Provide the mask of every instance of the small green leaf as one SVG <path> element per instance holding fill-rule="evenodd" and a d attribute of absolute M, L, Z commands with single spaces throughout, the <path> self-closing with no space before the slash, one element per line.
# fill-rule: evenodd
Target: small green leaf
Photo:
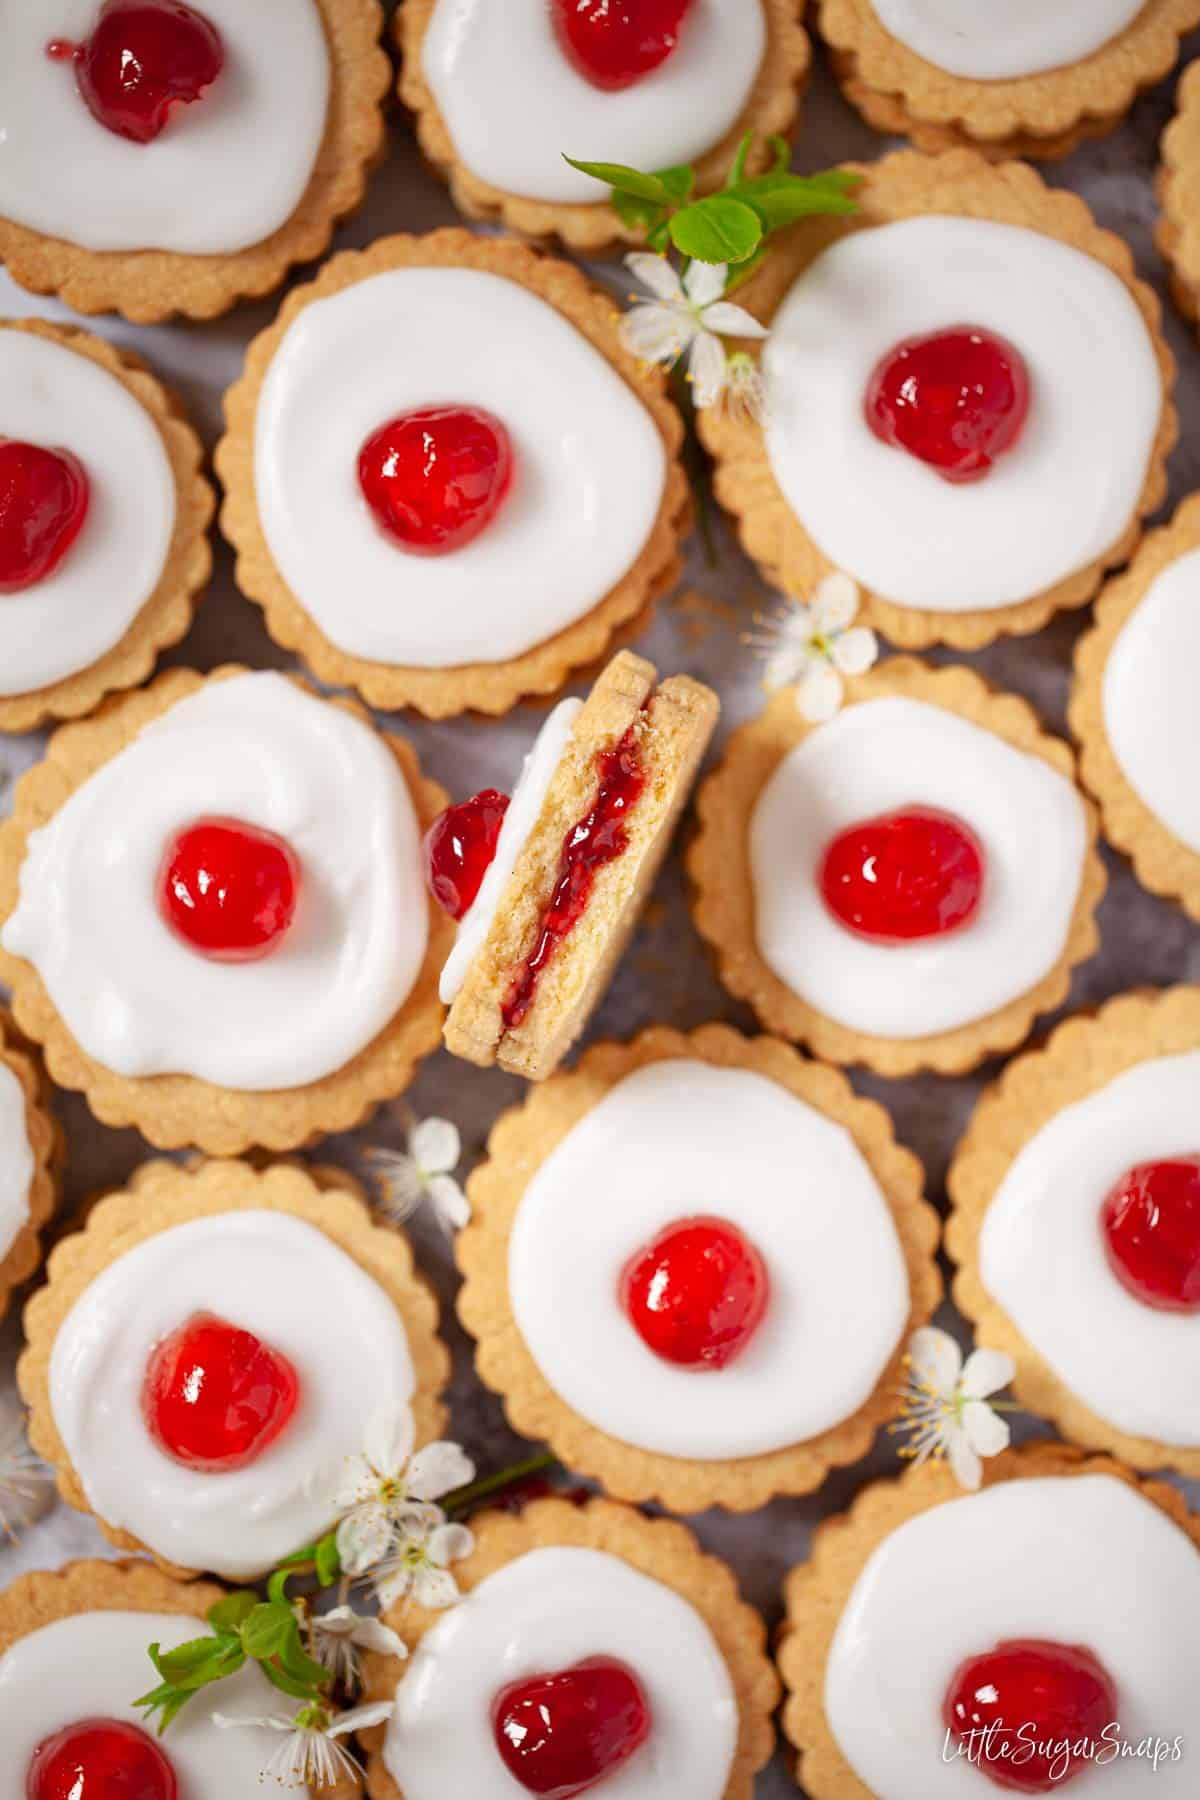
<path fill-rule="evenodd" d="M 725 286 L 724 295 L 727 298 L 740 289 L 753 275 L 761 265 L 768 252 L 764 242 L 754 254 L 731 270 Z"/>
<path fill-rule="evenodd" d="M 857 210 L 854 199 L 838 186 L 785 173 L 771 173 L 742 183 L 736 191 L 736 199 L 752 208 L 768 232 L 774 231 L 803 217 L 818 215 L 845 215 Z"/>
<path fill-rule="evenodd" d="M 748 155 L 753 141 L 753 132 L 746 132 L 740 141 L 725 183 L 726 189 L 736 187 L 743 179 Z"/>
<path fill-rule="evenodd" d="M 156 1667 L 166 1680 L 174 1680 L 186 1675 L 198 1667 L 216 1660 L 219 1653 L 219 1639 L 210 1633 L 188 1641 L 165 1652 L 161 1652 L 158 1645 L 151 1646 L 151 1655 Z"/>
<path fill-rule="evenodd" d="M 670 231 L 668 222 L 665 218 L 648 234 L 647 243 L 649 248 L 656 253 L 665 255 L 668 251 L 670 243 Z"/>
<path fill-rule="evenodd" d="M 329 1673 L 325 1667 L 308 1656 L 304 1651 L 298 1624 L 293 1618 L 293 1630 L 285 1640 L 278 1653 L 278 1664 L 288 1674 L 298 1681 L 307 1682 L 321 1688 L 329 1683 Z"/>
<path fill-rule="evenodd" d="M 614 191 L 612 195 L 612 204 L 622 222 L 630 229 L 644 231 L 648 237 L 666 223 L 668 209 L 662 204 L 645 200 L 628 194 Z"/>
<path fill-rule="evenodd" d="M 314 1557 L 316 1577 L 321 1587 L 328 1587 L 336 1581 L 342 1572 L 336 1530 L 329 1533 L 317 1543 Z"/>
<path fill-rule="evenodd" d="M 791 146 L 787 138 L 780 134 L 773 134 L 766 140 L 773 154 L 773 168 L 776 172 L 789 169 L 791 155 Z"/>
<path fill-rule="evenodd" d="M 662 204 L 669 202 L 672 196 L 665 182 L 657 176 L 644 173 L 626 165 L 615 163 L 583 161 L 568 156 L 564 158 L 571 166 L 605 184 L 615 191 Z"/>
<path fill-rule="evenodd" d="M 227 1594 L 210 1608 L 206 1616 L 210 1624 L 217 1630 L 237 1631 L 250 1613 L 259 1602 L 259 1596 L 251 1590 L 239 1590 Z"/>
<path fill-rule="evenodd" d="M 267 1591 L 269 1601 L 274 1604 L 288 1604 L 287 1593 L 287 1583 L 294 1571 L 287 1568 L 279 1568 L 271 1576 L 268 1582 Z"/>
<path fill-rule="evenodd" d="M 695 186 L 695 170 L 689 165 L 677 165 L 654 172 L 654 178 L 660 181 L 672 199 L 677 202 L 683 202 L 689 199 Z"/>
<path fill-rule="evenodd" d="M 276 1689 L 294 1698 L 313 1700 L 320 1698 L 323 1690 L 312 1683 L 296 1679 L 272 1661 L 263 1661 L 259 1665 L 264 1675 Z"/>
<path fill-rule="evenodd" d="M 270 1601 L 258 1604 L 248 1616 L 241 1628 L 241 1644 L 247 1656 L 261 1662 L 277 1654 L 285 1641 L 290 1629 L 295 1628 L 295 1618 L 290 1606 L 284 1601 Z"/>
<path fill-rule="evenodd" d="M 671 219 L 669 228 L 672 241 L 685 256 L 708 263 L 739 263 L 752 256 L 762 239 L 762 226 L 756 210 L 742 201 L 725 194 L 717 194 L 693 203 L 680 211 Z"/>

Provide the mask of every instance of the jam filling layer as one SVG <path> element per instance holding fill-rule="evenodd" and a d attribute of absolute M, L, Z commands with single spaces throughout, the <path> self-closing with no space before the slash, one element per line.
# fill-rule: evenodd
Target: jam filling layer
<path fill-rule="evenodd" d="M 564 940 L 569 936 L 585 912 L 600 870 L 618 859 L 628 847 L 627 821 L 647 785 L 648 773 L 640 746 L 640 726 L 635 722 L 616 743 L 596 756 L 597 788 L 589 809 L 565 836 L 552 895 L 541 916 L 531 952 L 514 972 L 500 1012 L 506 1030 L 521 1026 L 535 1001 L 542 975 Z"/>

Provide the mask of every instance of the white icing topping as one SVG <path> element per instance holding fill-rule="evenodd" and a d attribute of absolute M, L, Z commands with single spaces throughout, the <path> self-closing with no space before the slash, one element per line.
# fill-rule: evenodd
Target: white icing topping
<path fill-rule="evenodd" d="M 749 848 L 759 952 L 780 980 L 814 1008 L 856 1031 L 905 1040 L 947 1031 L 994 1012 L 1037 985 L 1062 955 L 1078 895 L 1088 838 L 1083 803 L 1074 785 L 1046 762 L 942 708 L 900 697 L 885 697 L 849 706 L 791 751 L 766 782 L 750 818 Z M 913 804 L 954 814 L 971 828 L 985 851 L 984 892 L 975 918 L 956 932 L 900 945 L 877 945 L 847 930 L 825 906 L 817 878 L 829 841 L 852 825 Z"/>
<path fill-rule="evenodd" d="M 650 1703 L 653 1733 L 625 1765 L 601 1784 L 607 1800 L 722 1800 L 738 1738 L 738 1709 L 728 1670 L 707 1624 L 683 1597 L 608 1553 L 579 1548 L 544 1548 L 526 1554 L 483 1580 L 423 1637 L 401 1681 L 384 1748 L 384 1762 L 408 1800 L 445 1800 L 451 1795 L 478 1800 L 527 1800 L 527 1790 L 509 1775 L 493 1743 L 492 1708 L 501 1689 L 536 1675 L 558 1672 L 592 1657 L 612 1657 L 633 1670 Z"/>
<path fill-rule="evenodd" d="M 1200 1051 L 1143 1062 L 1058 1113 L 1023 1146 L 991 1201 L 980 1238 L 980 1270 L 985 1286 L 1069 1389 L 1117 1430 L 1174 1445 L 1200 1446 L 1200 1316 L 1153 1310 L 1127 1291 L 1109 1266 L 1100 1218 L 1103 1201 L 1115 1182 L 1135 1164 L 1200 1151 Z"/>
<path fill-rule="evenodd" d="M 234 253 L 266 239 L 294 213 L 305 191 L 323 138 L 330 83 L 329 58 L 321 16 L 313 0 L 205 0 L 201 10 L 221 34 L 226 62 L 216 82 L 194 103 L 176 107 L 159 138 L 143 146 L 115 134 L 95 120 L 78 91 L 73 68 L 46 56 L 48 39 L 86 40 L 97 18 L 96 0 L 9 0 L 4 13 L 4 55 L 0 62 L 0 214 L 32 229 L 96 251 L 164 250 L 199 255 Z"/>
<path fill-rule="evenodd" d="M 168 455 L 154 421 L 116 375 L 61 344 L 28 333 L 0 328 L 0 437 L 73 453 L 82 462 L 89 484 L 89 508 L 80 533 L 57 568 L 47 577 L 24 590 L 0 595 L 0 695 L 22 694 L 65 678 L 95 662 L 119 641 L 160 581 L 176 517 L 176 489 Z"/>
<path fill-rule="evenodd" d="M 1121 629 L 1105 665 L 1102 695 L 1105 731 L 1126 778 L 1146 805 L 1187 848 L 1200 852 L 1200 786 L 1195 777 L 1200 764 L 1200 713 L 1196 705 L 1196 678 L 1200 670 L 1200 550 L 1192 550 L 1175 561 L 1157 577 Z"/>
<path fill-rule="evenodd" d="M 27 1766 L 40 1743 L 66 1727 L 90 1718 L 115 1720 L 155 1732 L 131 1701 L 158 1682 L 147 1653 L 151 1641 L 168 1650 L 206 1633 L 208 1627 L 191 1615 L 96 1610 L 57 1620 L 16 1641 L 0 1658 L 0 1739 L 5 1751 L 0 1767 L 0 1800 L 25 1800 Z M 194 1698 L 181 1712 L 160 1745 L 175 1771 L 181 1797 L 221 1796 L 221 1800 L 262 1800 L 261 1769 L 283 1740 L 267 1728 L 224 1730 L 212 1723 L 214 1710 L 232 1718 L 252 1718 L 285 1712 L 290 1706 L 268 1683 L 255 1664 L 249 1662 L 240 1672 Z"/>
<path fill-rule="evenodd" d="M 1119 277 L 1098 260 L 1041 233 L 987 220 L 925 216 L 854 232 L 827 248 L 798 279 L 777 314 L 763 357 L 769 400 L 766 441 L 773 472 L 790 506 L 828 560 L 892 602 L 942 612 L 996 609 L 1036 595 L 1110 550 L 1137 508 L 1158 425 L 1163 389 L 1152 340 L 1135 300 Z M 989 329 L 1013 342 L 1030 371 L 1030 408 L 1018 441 L 976 482 L 952 485 L 914 455 L 877 439 L 865 419 L 864 397 L 877 362 L 904 339 L 963 324 Z"/>
<path fill-rule="evenodd" d="M 648 170 L 692 161 L 719 142 L 736 123 L 750 97 L 767 46 L 762 0 L 694 0 L 673 53 L 656 69 L 624 90 L 606 92 L 587 80 L 567 58 L 556 36 L 549 0 L 507 0 L 502 8 L 488 0 L 439 0 L 423 46 L 422 67 L 460 159 L 478 177 L 503 191 L 555 203 L 595 203 L 608 197 L 603 185 L 571 168 L 562 158 L 615 160 Z"/>
<path fill-rule="evenodd" d="M 30 834 L 17 907 L 0 934 L 6 949 L 35 963 L 60 1014 L 89 1055 L 126 1076 L 183 1072 L 231 1089 L 256 1090 L 304 1086 L 343 1066 L 382 1029 L 406 1000 L 423 959 L 428 929 L 418 824 L 406 783 L 389 749 L 366 723 L 275 673 L 259 672 L 208 684 L 174 705 L 73 793 L 45 827 Z M 156 880 L 165 847 L 178 831 L 205 815 L 228 815 L 278 833 L 301 860 L 301 893 L 293 925 L 276 950 L 257 962 L 230 964 L 206 958 L 174 934 L 157 911 Z"/>
<path fill-rule="evenodd" d="M 15 1074 L 7 1065 L 0 1063 L 0 1263 L 4 1259 L 30 1215 L 30 1189 L 36 1169 L 27 1131 L 25 1092 Z"/>
<path fill-rule="evenodd" d="M 638 558 L 656 518 L 666 477 L 666 454 L 653 418 L 603 355 L 556 309 L 517 282 L 475 269 L 431 267 L 387 271 L 304 307 L 288 328 L 263 382 L 256 423 L 255 479 L 262 526 L 282 577 L 328 637 L 344 651 L 387 663 L 427 667 L 496 662 L 519 655 L 581 618 L 613 588 Z M 356 469 L 361 446 L 387 419 L 424 406 L 456 404 L 489 409 L 507 427 L 515 455 L 513 484 L 498 513 L 476 540 L 449 554 L 432 557 L 409 554 L 382 531 L 360 490 Z"/>
<path fill-rule="evenodd" d="M 1101 1800 L 1190 1800 L 1194 1796 L 1196 1747 L 1190 1740 L 1200 1708 L 1200 1556 L 1182 1530 L 1135 1490 L 1109 1475 L 1010 1480 L 905 1520 L 870 1556 L 843 1611 L 826 1666 L 825 1715 L 844 1755 L 867 1788 L 889 1800 L 977 1800 L 992 1790 L 988 1777 L 962 1760 L 945 1760 L 942 1704 L 949 1682 L 966 1659 L 1011 1639 L 1033 1638 L 1089 1648 L 1115 1682 L 1121 1736 L 1133 1746 L 1146 1736 L 1185 1741 L 1179 1762 L 1123 1759 L 1082 1771 L 1069 1786 Z"/>
<path fill-rule="evenodd" d="M 950 74 L 982 81 L 1018 78 L 1080 62 L 1119 35 L 1143 9 L 1144 0 L 1054 0 L 1052 6 L 1041 0 L 941 0 L 872 0 L 873 9 L 885 28 L 916 54 Z"/>
<path fill-rule="evenodd" d="M 571 697 L 559 703 L 546 719 L 527 755 L 511 797 L 497 841 L 495 854 L 472 904 L 460 922 L 458 933 L 441 975 L 440 996 L 444 1004 L 451 1005 L 460 990 L 470 964 L 487 937 L 502 896 L 517 861 L 537 821 L 549 786 L 584 702 Z"/>
<path fill-rule="evenodd" d="M 167 1560 L 240 1580 L 255 1575 L 326 1531 L 335 1515 L 335 1491 L 347 1457 L 361 1452 L 369 1418 L 407 1404 L 415 1379 L 404 1327 L 388 1295 L 343 1250 L 310 1224 L 286 1214 L 256 1208 L 188 1221 L 145 1240 L 114 1261 L 83 1291 L 56 1335 L 51 1358 L 50 1393 L 55 1422 L 91 1506 L 107 1523 L 129 1531 Z M 197 1312 L 208 1312 L 252 1332 L 291 1361 L 301 1382 L 297 1410 L 281 1434 L 245 1468 L 221 1473 L 197 1472 L 169 1457 L 148 1430 L 141 1408 L 142 1387 L 152 1349 Z"/>
<path fill-rule="evenodd" d="M 909 1306 L 907 1274 L 895 1227 L 874 1176 L 847 1130 L 761 1074 L 682 1059 L 657 1062 L 628 1075 L 573 1127 L 533 1177 L 515 1216 L 509 1254 L 509 1281 L 515 1320 L 543 1375 L 568 1405 L 611 1436 L 660 1454 L 707 1459 L 744 1457 L 781 1449 L 817 1435 L 856 1411 L 873 1391 L 903 1332 Z M 618 1301 L 624 1265 L 670 1223 L 695 1214 L 715 1215 L 741 1229 L 765 1260 L 770 1286 L 769 1310 L 744 1351 L 721 1371 L 688 1371 L 660 1359 L 646 1346 Z"/>

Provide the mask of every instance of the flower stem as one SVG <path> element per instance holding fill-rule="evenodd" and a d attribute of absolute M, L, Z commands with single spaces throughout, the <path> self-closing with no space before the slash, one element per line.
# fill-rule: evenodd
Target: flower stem
<path fill-rule="evenodd" d="M 465 1510 L 519 1482 L 557 1465 L 557 1459 L 550 1452 L 543 1452 L 522 1462 L 480 1479 L 457 1490 L 446 1497 L 442 1504 L 447 1513 Z"/>

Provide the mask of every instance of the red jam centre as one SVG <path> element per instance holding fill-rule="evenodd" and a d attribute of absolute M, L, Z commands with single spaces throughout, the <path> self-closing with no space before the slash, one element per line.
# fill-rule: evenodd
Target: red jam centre
<path fill-rule="evenodd" d="M 455 919 L 460 921 L 473 903 L 494 856 L 509 798 L 495 789 L 486 789 L 464 802 L 442 811 L 429 830 L 424 843 L 427 885 L 441 907 Z"/>
<path fill-rule="evenodd" d="M 278 948 L 293 921 L 301 879 L 299 861 L 289 845 L 273 833 L 234 819 L 215 817 L 199 820 L 178 833 L 166 848 L 159 872 L 157 897 L 160 913 L 171 928 L 190 946 L 213 960 L 236 962 L 259 959 Z"/>
<path fill-rule="evenodd" d="M 608 1658 L 593 1658 L 557 1673 L 538 1675 L 502 1690 L 492 1713 L 495 1745 L 508 1771 L 521 1786 L 544 1800 L 569 1800 L 588 1791 L 626 1764 L 650 1734 L 652 1720 L 648 1700 L 637 1678 L 624 1664 Z"/>
<path fill-rule="evenodd" d="M 280 1436 L 293 1416 L 299 1397 L 299 1378 L 292 1363 L 253 1334 L 208 1313 L 197 1313 L 156 1346 L 148 1362 L 142 1390 L 142 1408 L 147 1427 L 161 1447 L 177 1461 L 194 1470 L 216 1474 L 238 1469 L 254 1461 Z"/>
<path fill-rule="evenodd" d="M 391 419 L 365 441 L 357 458 L 360 489 L 381 529 L 409 553 L 433 556 L 460 550 L 481 534 L 494 519 L 511 488 L 514 464 L 512 444 L 504 424 L 492 414 L 480 408 L 443 406 L 413 411 Z"/>
<path fill-rule="evenodd" d="M 1100 1744 L 1102 1731 L 1116 1721 L 1117 1700 L 1113 1682 L 1094 1654 L 1085 1648 L 1038 1640 L 1013 1640 L 963 1663 L 949 1685 L 943 1707 L 943 1721 L 959 1741 L 972 1731 L 995 1728 L 977 1765 L 996 1785 L 1019 1792 L 1039 1794 L 1057 1790 L 1092 1763 L 1085 1745 Z"/>
<path fill-rule="evenodd" d="M 817 880 L 827 907 L 846 929 L 878 943 L 897 944 L 945 934 L 967 925 L 979 909 L 984 885 L 985 862 L 983 848 L 967 824 L 951 815 L 931 808 L 910 807 L 855 824 L 833 839 L 825 851 Z"/>
<path fill-rule="evenodd" d="M 617 90 L 630 86 L 658 68 L 676 48 L 681 26 L 694 0 L 553 0 L 553 18 L 560 45 L 577 72 L 593 85 L 604 90 Z"/>
<path fill-rule="evenodd" d="M 9 439 L 0 441 L 0 594 L 21 591 L 46 578 L 63 560 L 83 526 L 89 503 L 89 483 L 81 462 L 69 452 Z"/>
<path fill-rule="evenodd" d="M 1016 443 L 1028 411 L 1030 388 L 1027 366 L 1016 348 L 998 335 L 966 325 L 900 342 L 877 364 L 864 397 L 867 422 L 877 437 L 914 455 L 951 483 L 977 480 L 988 472 L 995 457 Z"/>
<path fill-rule="evenodd" d="M 1191 1154 L 1133 1166 L 1114 1186 L 1103 1203 L 1101 1219 L 1109 1262 L 1118 1279 L 1139 1301 L 1156 1310 L 1200 1314 L 1200 1154 Z"/>
<path fill-rule="evenodd" d="M 698 1371 L 721 1369 L 743 1352 L 764 1317 L 770 1295 L 766 1266 L 757 1248 L 731 1222 L 702 1216 L 682 1219 L 668 1226 L 627 1263 L 620 1282 L 620 1301 L 645 1345 L 664 1361 Z"/>
<path fill-rule="evenodd" d="M 105 0 L 90 39 L 77 47 L 62 39 L 51 39 L 46 52 L 56 61 L 74 60 L 79 93 L 98 122 L 113 133 L 140 144 L 149 143 L 162 132 L 175 105 L 194 102 L 216 79 L 225 63 L 223 45 L 217 29 L 203 13 L 179 0 Z"/>
<path fill-rule="evenodd" d="M 177 1800 L 177 1780 L 171 1764 L 160 1746 L 137 1726 L 109 1719 L 91 1718 L 62 1729 L 39 1744 L 29 1764 L 25 1786 L 27 1800 Z"/>
<path fill-rule="evenodd" d="M 506 1030 L 521 1025 L 534 1001 L 541 976 L 560 943 L 570 934 L 586 909 L 598 871 L 622 855 L 628 844 L 627 819 L 646 786 L 647 775 L 639 750 L 637 726 L 633 726 L 617 743 L 596 758 L 599 785 L 591 807 L 566 836 L 560 856 L 556 884 L 541 920 L 533 950 L 514 975 L 500 1013 Z"/>

